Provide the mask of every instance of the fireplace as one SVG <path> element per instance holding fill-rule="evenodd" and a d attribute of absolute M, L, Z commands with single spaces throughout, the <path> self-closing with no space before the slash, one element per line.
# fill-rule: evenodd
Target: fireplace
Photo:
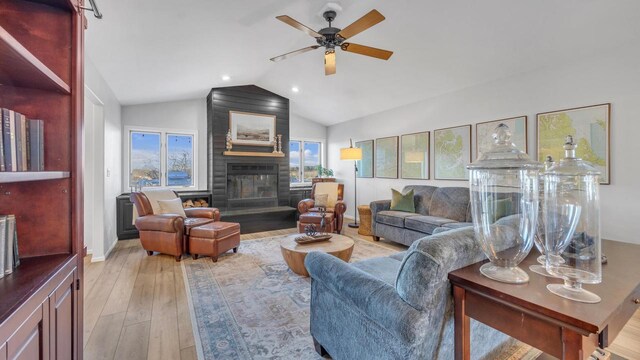
<path fill-rule="evenodd" d="M 273 207 L 278 206 L 278 164 L 237 164 L 229 163 L 227 166 L 227 210 L 250 208 Z"/>

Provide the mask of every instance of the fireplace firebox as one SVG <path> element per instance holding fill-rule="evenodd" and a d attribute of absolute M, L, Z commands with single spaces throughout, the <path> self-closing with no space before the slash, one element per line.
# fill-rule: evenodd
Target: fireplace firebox
<path fill-rule="evenodd" d="M 235 164 L 231 163 L 227 165 L 227 206 L 228 210 L 249 208 L 272 207 L 278 206 L 278 164 Z"/>

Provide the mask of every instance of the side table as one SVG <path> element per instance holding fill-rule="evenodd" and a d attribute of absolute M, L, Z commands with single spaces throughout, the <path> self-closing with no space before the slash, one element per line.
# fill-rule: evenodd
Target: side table
<path fill-rule="evenodd" d="M 603 280 L 601 284 L 583 286 L 601 296 L 602 302 L 595 304 L 578 303 L 552 294 L 546 288 L 546 284 L 563 282 L 561 280 L 542 276 L 529 271 L 529 265 L 536 264 L 537 251 L 533 251 L 519 266 L 531 276 L 529 283 L 518 285 L 502 283 L 484 277 L 479 271 L 480 266 L 488 261 L 477 263 L 449 273 L 448 277 L 453 286 L 455 319 L 455 360 L 470 359 L 470 317 L 557 358 L 570 360 L 587 359 L 597 347 L 603 348 L 609 345 L 640 306 L 640 272 L 636 270 L 640 255 L 640 245 L 605 240 L 601 246 L 609 262 L 603 266 Z"/>
<path fill-rule="evenodd" d="M 372 235 L 371 229 L 372 213 L 369 205 L 359 205 L 357 208 L 360 220 L 360 225 L 358 229 L 358 234 L 363 235 L 371 236 Z"/>

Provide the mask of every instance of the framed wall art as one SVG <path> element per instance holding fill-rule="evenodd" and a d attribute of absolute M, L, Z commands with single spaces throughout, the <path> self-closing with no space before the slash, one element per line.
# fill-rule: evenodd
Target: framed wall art
<path fill-rule="evenodd" d="M 471 125 L 460 126 L 436 130 L 434 132 L 434 178 L 438 180 L 464 180 L 468 179 L 468 172 L 465 166 L 471 162 Z"/>
<path fill-rule="evenodd" d="M 394 136 L 392 137 L 378 138 L 375 142 L 375 177 L 380 178 L 398 178 L 398 136 Z"/>
<path fill-rule="evenodd" d="M 401 135 L 401 178 L 406 179 L 415 179 L 424 180 L 429 179 L 429 146 L 430 134 L 428 131 L 417 133 Z"/>
<path fill-rule="evenodd" d="M 364 141 L 355 142 L 355 147 L 362 148 L 362 160 L 357 160 L 357 169 L 358 167 L 357 177 L 362 178 L 374 178 L 374 140 L 366 140 Z"/>
<path fill-rule="evenodd" d="M 242 145 L 265 146 L 273 146 L 274 138 L 276 134 L 276 117 L 272 115 L 250 113 L 234 111 L 229 111 L 229 129 L 231 130 L 232 142 L 234 144 Z"/>
<path fill-rule="evenodd" d="M 537 155 L 538 161 L 543 161 L 549 154 L 556 161 L 564 157 L 563 145 L 567 135 L 572 135 L 577 146 L 576 155 L 584 160 L 589 162 L 601 171 L 600 184 L 610 184 L 610 119 L 611 103 L 595 105 L 537 114 L 536 130 L 537 138 Z"/>
<path fill-rule="evenodd" d="M 493 142 L 492 136 L 495 129 L 499 124 L 503 123 L 509 127 L 512 135 L 512 142 L 521 150 L 528 153 L 527 130 L 527 116 L 520 116 L 511 118 L 478 123 L 476 125 L 476 157 L 490 148 Z"/>

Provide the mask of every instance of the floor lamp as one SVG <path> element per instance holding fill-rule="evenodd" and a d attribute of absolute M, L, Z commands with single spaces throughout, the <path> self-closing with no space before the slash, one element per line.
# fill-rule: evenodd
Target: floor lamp
<path fill-rule="evenodd" d="M 357 163 L 358 160 L 362 160 L 362 148 L 353 147 L 352 141 L 350 138 L 350 147 L 346 148 L 341 148 L 340 153 L 340 160 L 354 160 L 354 223 L 349 223 L 348 226 L 352 228 L 358 228 L 359 226 L 357 219 L 357 174 L 358 170 Z"/>

